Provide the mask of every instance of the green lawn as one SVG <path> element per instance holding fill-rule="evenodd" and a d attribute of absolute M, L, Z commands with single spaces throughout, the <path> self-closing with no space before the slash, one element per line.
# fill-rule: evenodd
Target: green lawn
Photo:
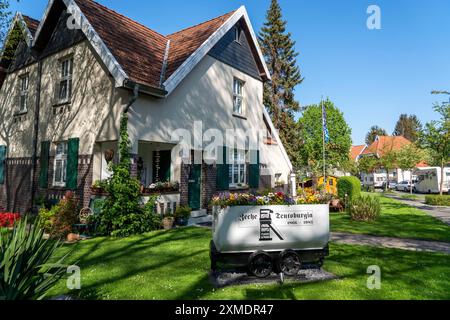
<path fill-rule="evenodd" d="M 398 201 L 376 194 L 380 199 L 382 206 L 382 214 L 376 222 L 360 222 L 352 221 L 347 214 L 332 214 L 330 218 L 331 222 L 331 230 L 334 232 L 340 232 L 362 234 L 367 234 L 383 236 L 441 241 L 450 242 L 450 227 L 420 210 L 401 203 Z"/>
<path fill-rule="evenodd" d="M 331 244 L 330 252 L 331 256 L 326 260 L 325 269 L 339 276 L 338 280 L 309 284 L 259 285 L 238 286 L 215 290 L 208 281 L 209 263 L 208 247 L 211 236 L 210 230 L 195 228 L 185 228 L 166 232 L 161 231 L 125 239 L 99 238 L 64 247 L 58 254 L 63 254 L 73 248 L 69 261 L 81 266 L 82 278 L 82 290 L 69 292 L 65 287 L 65 280 L 52 290 L 51 295 L 68 294 L 86 299 L 450 299 L 450 255 L 411 252 L 398 250 Z M 382 289 L 372 291 L 366 288 L 367 275 L 366 270 L 369 265 L 379 265 L 382 271 Z"/>

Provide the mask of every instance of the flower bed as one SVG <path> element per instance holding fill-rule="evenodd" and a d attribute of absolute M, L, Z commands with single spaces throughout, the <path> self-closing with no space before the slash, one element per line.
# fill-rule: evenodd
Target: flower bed
<path fill-rule="evenodd" d="M 331 196 L 327 194 L 321 194 L 317 192 L 309 191 L 301 194 L 294 198 L 289 196 L 282 192 L 273 193 L 269 193 L 265 195 L 258 195 L 246 193 L 222 193 L 212 198 L 212 206 L 226 207 L 241 206 L 256 206 L 279 205 L 285 205 L 290 206 L 308 204 L 327 204 L 331 201 Z"/>
<path fill-rule="evenodd" d="M 19 220 L 20 220 L 20 214 L 16 213 L 13 213 L 8 212 L 4 213 L 0 213 L 0 227 L 3 228 L 8 228 L 13 227 L 15 222 Z"/>

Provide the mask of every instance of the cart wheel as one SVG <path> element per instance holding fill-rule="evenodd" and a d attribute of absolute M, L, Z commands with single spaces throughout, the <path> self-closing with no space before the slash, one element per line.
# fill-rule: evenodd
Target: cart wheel
<path fill-rule="evenodd" d="M 272 259 L 270 255 L 262 251 L 260 251 L 253 253 L 249 258 L 249 262 L 248 266 L 250 273 L 259 278 L 265 278 L 269 276 L 272 272 L 273 268 L 273 263 Z"/>
<path fill-rule="evenodd" d="M 298 254 L 291 250 L 287 250 L 283 252 L 279 255 L 278 262 L 279 271 L 288 276 L 294 276 L 298 275 L 302 265 L 299 257 Z"/>
<path fill-rule="evenodd" d="M 215 272 L 217 269 L 217 255 L 214 243 L 211 240 L 210 245 L 210 255 L 211 267 L 211 271 Z"/>
<path fill-rule="evenodd" d="M 319 259 L 317 266 L 320 268 L 322 268 L 324 264 L 324 258 L 320 258 L 322 259 Z"/>

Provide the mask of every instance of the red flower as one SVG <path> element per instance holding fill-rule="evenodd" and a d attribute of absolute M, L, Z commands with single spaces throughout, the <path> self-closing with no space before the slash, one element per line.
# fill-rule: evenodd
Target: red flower
<path fill-rule="evenodd" d="M 14 223 L 19 220 L 21 219 L 20 214 L 16 213 L 13 213 L 7 212 L 5 213 L 0 213 L 0 227 L 5 228 L 13 227 Z"/>

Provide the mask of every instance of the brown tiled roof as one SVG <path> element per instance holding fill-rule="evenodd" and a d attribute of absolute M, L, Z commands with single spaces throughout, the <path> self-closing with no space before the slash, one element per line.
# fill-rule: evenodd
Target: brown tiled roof
<path fill-rule="evenodd" d="M 206 40 L 236 12 L 233 11 L 221 16 L 197 25 L 166 36 L 170 39 L 170 51 L 166 74 L 166 79 L 170 77 Z"/>
<path fill-rule="evenodd" d="M 40 22 L 41 21 L 37 20 L 25 15 L 22 15 L 24 21 L 32 35 L 33 36 L 34 36 L 36 32 Z"/>
<path fill-rule="evenodd" d="M 358 146 L 353 146 L 351 147 L 350 158 L 354 161 L 356 161 L 359 155 L 361 155 L 361 154 L 366 146 L 367 145 L 360 145 Z"/>
<path fill-rule="evenodd" d="M 371 144 L 363 153 L 363 155 L 377 155 L 381 157 L 387 152 L 393 151 L 397 151 L 406 145 L 411 144 L 411 142 L 402 136 L 380 136 L 378 140 Z"/>
<path fill-rule="evenodd" d="M 167 38 L 160 34 L 110 9 L 91 0 L 75 0 L 83 13 L 127 74 L 131 80 L 146 85 L 153 87 L 160 87 L 160 76 L 163 64 L 167 42 Z"/>

